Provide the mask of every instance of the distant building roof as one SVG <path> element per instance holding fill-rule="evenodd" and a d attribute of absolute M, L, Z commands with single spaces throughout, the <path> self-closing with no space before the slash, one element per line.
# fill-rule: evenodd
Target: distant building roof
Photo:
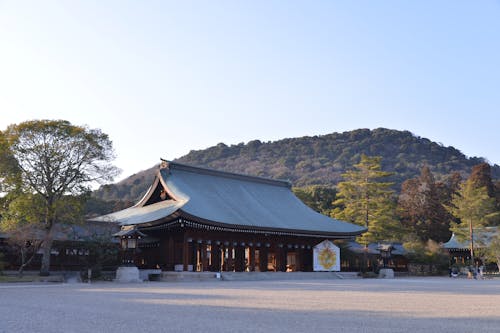
<path fill-rule="evenodd" d="M 289 182 L 225 172 L 209 169 L 190 166 L 173 162 L 163 163 L 153 184 L 143 198 L 134 207 L 93 219 L 99 221 L 113 221 L 123 225 L 140 225 L 148 223 L 152 224 L 166 218 L 174 216 L 182 216 L 212 225 L 274 230 L 290 230 L 307 234 L 318 233 L 328 235 L 356 236 L 365 231 L 363 227 L 331 218 L 316 212 L 304 204 L 294 195 Z M 163 191 L 164 200 L 154 200 Z"/>
<path fill-rule="evenodd" d="M 480 228 L 474 230 L 473 238 L 478 247 L 484 246 L 488 246 L 495 235 L 499 233 L 498 227 L 486 227 Z M 461 240 L 453 233 L 448 242 L 442 244 L 442 247 L 446 249 L 470 249 L 469 239 L 465 239 Z"/>
<path fill-rule="evenodd" d="M 391 255 L 406 255 L 407 252 L 402 243 L 391 242 L 383 243 L 370 243 L 365 249 L 365 246 L 354 241 L 348 241 L 347 244 L 347 248 L 354 253 L 361 254 L 365 253 L 370 254 L 380 254 L 380 250 L 385 247 L 391 249 Z"/>
<path fill-rule="evenodd" d="M 87 221 L 82 224 L 66 224 L 56 223 L 52 231 L 53 240 L 58 241 L 82 241 L 95 239 L 100 237 L 112 239 L 112 234 L 118 232 L 120 227 L 106 223 L 101 223 L 98 221 Z M 43 239 L 45 232 L 39 229 L 33 229 L 33 234 L 31 234 L 34 238 Z M 8 233 L 0 233 L 0 238 L 8 239 L 11 235 Z"/>

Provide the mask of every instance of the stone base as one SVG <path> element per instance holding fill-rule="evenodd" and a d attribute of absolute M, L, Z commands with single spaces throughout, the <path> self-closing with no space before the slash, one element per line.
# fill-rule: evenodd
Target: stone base
<path fill-rule="evenodd" d="M 143 281 L 149 281 L 153 280 L 161 278 L 160 277 L 162 272 L 161 269 L 140 269 L 139 272 L 140 279 Z"/>
<path fill-rule="evenodd" d="M 394 277 L 394 273 L 393 269 L 387 268 L 381 268 L 379 272 L 379 278 L 393 279 Z"/>
<path fill-rule="evenodd" d="M 184 270 L 184 265 L 182 264 L 178 264 L 174 265 L 174 271 L 179 272 L 185 271 Z M 193 265 L 187 265 L 187 271 L 192 272 L 193 270 Z"/>
<path fill-rule="evenodd" d="M 137 267 L 133 266 L 121 266 L 117 269 L 116 273 L 116 277 L 114 281 L 124 283 L 139 283 L 144 281 L 140 278 L 140 276 L 139 270 Z"/>
<path fill-rule="evenodd" d="M 179 281 L 203 281 L 214 280 L 212 281 L 220 280 L 220 272 L 188 272 L 184 271 L 180 272 L 165 271 L 161 273 L 160 281 L 168 282 Z"/>

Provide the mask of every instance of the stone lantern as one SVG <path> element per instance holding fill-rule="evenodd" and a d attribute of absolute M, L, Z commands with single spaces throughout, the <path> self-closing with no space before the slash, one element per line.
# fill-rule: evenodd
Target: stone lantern
<path fill-rule="evenodd" d="M 138 240 L 147 236 L 145 234 L 136 229 L 126 229 L 114 234 L 115 237 L 119 238 L 121 251 L 122 262 L 121 266 L 117 269 L 115 281 L 120 282 L 143 282 L 140 278 L 139 271 L 135 264 L 135 256 L 138 245 Z"/>
<path fill-rule="evenodd" d="M 379 244 L 379 245 L 376 250 L 379 250 L 380 255 L 382 259 L 382 267 L 379 272 L 379 277 L 382 278 L 394 278 L 394 273 L 393 269 L 389 268 L 388 267 L 388 263 L 391 257 L 391 253 L 394 248 L 391 244 Z"/>

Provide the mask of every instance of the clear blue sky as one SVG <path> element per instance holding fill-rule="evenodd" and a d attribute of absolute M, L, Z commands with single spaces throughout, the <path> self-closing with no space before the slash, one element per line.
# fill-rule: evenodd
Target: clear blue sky
<path fill-rule="evenodd" d="M 116 165 L 124 170 L 121 178 L 154 165 L 160 158 L 175 159 L 194 149 L 202 149 L 223 142 L 229 145 L 256 139 L 264 141 L 308 135 L 318 135 L 355 129 L 383 127 L 409 131 L 460 150 L 468 156 L 480 156 L 500 165 L 500 1 L 451 0 L 447 1 L 160 1 L 0 1 L 0 128 L 29 119 L 66 119 L 75 124 L 98 128 L 111 136 L 117 155 Z"/>

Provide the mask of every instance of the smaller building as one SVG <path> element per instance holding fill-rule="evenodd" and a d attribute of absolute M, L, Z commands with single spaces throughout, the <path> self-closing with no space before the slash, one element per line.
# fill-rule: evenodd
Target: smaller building
<path fill-rule="evenodd" d="M 54 229 L 53 236 L 53 243 L 51 253 L 51 271 L 77 271 L 90 266 L 99 261 L 110 266 L 102 268 L 114 269 L 118 265 L 117 256 L 110 256 L 106 258 L 96 258 L 95 256 L 104 251 L 109 251 L 118 252 L 118 242 L 111 236 L 119 230 L 119 225 L 93 221 L 88 221 L 83 224 L 73 224 L 69 225 L 61 224 L 57 224 Z M 5 233 L 0 233 L 0 252 L 4 254 L 3 262 L 6 270 L 18 270 L 22 262 L 21 255 L 21 246 L 26 256 L 29 256 L 36 251 L 36 244 L 43 238 L 43 234 L 35 232 L 32 239 L 20 239 L 14 243 L 9 235 Z M 33 259 L 24 270 L 39 270 L 41 263 L 42 253 L 39 249 Z"/>
<path fill-rule="evenodd" d="M 447 242 L 442 244 L 442 248 L 448 252 L 450 259 L 450 265 L 463 266 L 470 265 L 471 256 L 470 247 L 470 239 L 461 239 L 454 234 L 453 234 Z M 484 227 L 475 229 L 473 235 L 474 249 L 483 249 L 489 246 L 492 239 L 498 235 L 499 231 L 498 227 Z M 475 261 L 474 265 L 482 265 L 483 263 L 480 255 L 475 255 Z"/>
<path fill-rule="evenodd" d="M 391 268 L 395 271 L 400 272 L 408 272 L 408 265 L 407 252 L 402 243 L 393 242 L 385 243 L 371 243 L 365 246 L 354 241 L 342 242 L 342 248 L 344 249 L 342 258 L 342 270 L 353 271 L 361 271 L 365 270 L 374 271 L 378 271 L 383 265 L 383 257 L 381 253 L 381 245 L 390 247 L 390 256 L 386 262 L 387 267 Z"/>

